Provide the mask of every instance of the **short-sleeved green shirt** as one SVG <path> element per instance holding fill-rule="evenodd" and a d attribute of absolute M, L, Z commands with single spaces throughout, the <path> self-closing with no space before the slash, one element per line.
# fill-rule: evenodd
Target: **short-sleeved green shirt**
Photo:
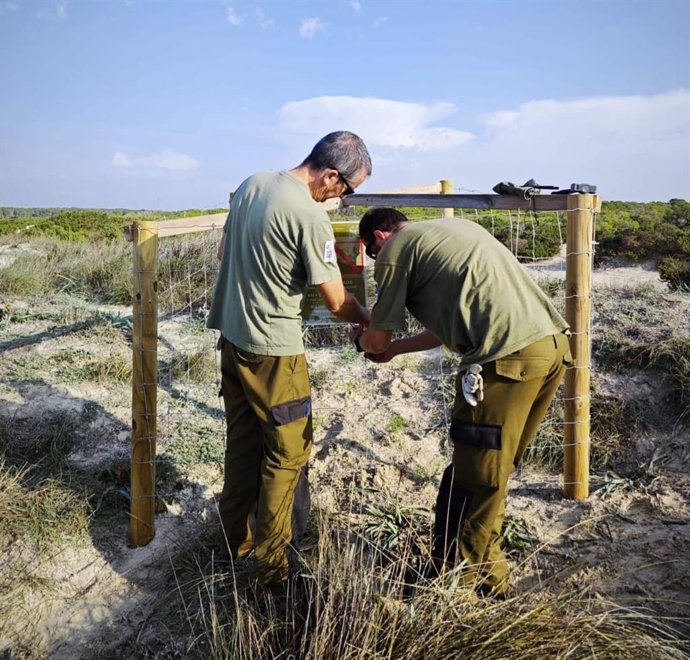
<path fill-rule="evenodd" d="M 243 182 L 234 194 L 225 228 L 226 242 L 207 325 L 220 330 L 224 337 L 240 348 L 258 354 L 275 356 L 294 355 L 304 352 L 300 314 L 306 287 L 330 281 L 339 276 L 333 231 L 327 213 L 312 198 L 307 186 L 287 171 L 258 173 Z"/>
<path fill-rule="evenodd" d="M 377 257 L 374 274 L 378 287 L 377 301 L 372 311 L 371 328 L 379 330 L 402 330 L 405 326 L 405 307 L 426 328 L 432 331 L 448 348 L 463 354 L 461 364 L 486 363 L 503 357 L 545 336 L 563 331 L 569 326 L 558 313 L 548 298 L 524 270 L 509 250 L 478 224 L 463 219 L 444 219 L 407 224 L 384 245 Z"/>

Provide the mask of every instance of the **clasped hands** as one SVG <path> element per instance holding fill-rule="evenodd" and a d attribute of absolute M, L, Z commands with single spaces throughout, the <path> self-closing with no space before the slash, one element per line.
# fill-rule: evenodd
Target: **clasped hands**
<path fill-rule="evenodd" d="M 385 363 L 390 361 L 395 355 L 390 346 L 386 351 L 380 353 L 372 353 L 368 352 L 362 347 L 363 354 L 366 359 L 376 363 Z M 366 326 L 362 324 L 352 324 L 348 332 L 349 339 L 357 345 L 359 345 L 357 340 L 361 338 L 366 329 Z"/>

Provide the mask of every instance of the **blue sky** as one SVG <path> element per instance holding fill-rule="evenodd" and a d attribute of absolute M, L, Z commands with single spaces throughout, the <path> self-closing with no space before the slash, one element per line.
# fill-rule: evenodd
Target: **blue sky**
<path fill-rule="evenodd" d="M 458 191 L 488 192 L 499 179 L 521 183 L 529 178 L 564 187 L 573 182 L 597 183 L 604 198 L 645 201 L 690 196 L 690 0 L 309 0 L 0 0 L 0 206 L 66 206 L 180 209 L 226 206 L 228 192 L 255 170 L 289 168 L 301 161 L 316 140 L 331 130 L 350 129 L 362 135 L 373 156 L 373 175 L 360 190 L 373 192 L 452 178 Z"/>

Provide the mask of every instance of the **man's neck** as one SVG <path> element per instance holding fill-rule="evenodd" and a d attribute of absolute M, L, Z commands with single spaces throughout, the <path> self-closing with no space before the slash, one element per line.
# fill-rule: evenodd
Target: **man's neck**
<path fill-rule="evenodd" d="M 289 169 L 289 173 L 302 182 L 311 190 L 311 185 L 315 179 L 315 175 L 312 169 L 307 165 L 300 165 L 290 170 Z"/>

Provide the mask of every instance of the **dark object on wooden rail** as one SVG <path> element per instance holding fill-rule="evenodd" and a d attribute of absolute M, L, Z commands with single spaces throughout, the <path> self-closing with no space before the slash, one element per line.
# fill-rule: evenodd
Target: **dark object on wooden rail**
<path fill-rule="evenodd" d="M 491 189 L 498 194 L 516 196 L 521 197 L 525 199 L 529 199 L 540 193 L 542 189 L 558 190 L 558 186 L 546 185 L 539 184 L 533 179 L 528 179 L 521 187 L 509 181 L 501 181 Z"/>
<path fill-rule="evenodd" d="M 557 190 L 551 194 L 571 194 L 575 193 L 586 194 L 596 194 L 597 186 L 592 184 L 582 183 L 572 183 L 568 189 Z"/>

